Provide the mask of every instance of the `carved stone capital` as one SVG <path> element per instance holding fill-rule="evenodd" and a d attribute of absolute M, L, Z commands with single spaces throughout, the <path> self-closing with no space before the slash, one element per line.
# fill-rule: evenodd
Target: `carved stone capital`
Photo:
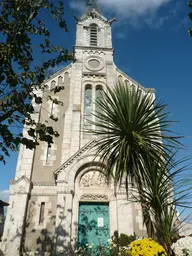
<path fill-rule="evenodd" d="M 103 201 L 107 202 L 108 201 L 108 197 L 107 195 L 97 194 L 85 194 L 81 196 L 80 201 Z"/>

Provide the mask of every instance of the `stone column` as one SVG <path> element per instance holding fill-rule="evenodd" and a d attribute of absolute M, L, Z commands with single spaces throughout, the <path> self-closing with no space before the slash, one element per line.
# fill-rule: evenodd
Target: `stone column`
<path fill-rule="evenodd" d="M 5 254 L 7 256 L 12 256 L 10 255 L 18 256 L 20 255 L 21 247 L 22 249 L 23 237 L 23 233 L 25 226 L 25 220 L 28 203 L 28 196 L 30 192 L 31 185 L 29 180 L 26 178 L 22 178 L 17 181 L 14 181 L 12 185 L 11 183 L 10 190 L 10 204 L 7 215 L 5 225 L 4 232 L 2 240 L 1 248 Z"/>

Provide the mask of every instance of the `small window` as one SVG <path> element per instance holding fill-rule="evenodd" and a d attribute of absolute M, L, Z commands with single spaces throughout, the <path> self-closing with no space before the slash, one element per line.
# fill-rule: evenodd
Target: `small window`
<path fill-rule="evenodd" d="M 90 119 L 91 121 L 92 111 L 92 86 L 90 85 L 86 85 L 85 89 L 84 102 L 84 116 L 85 120 L 84 123 L 86 127 L 89 127 L 90 126 L 89 121 Z"/>
<path fill-rule="evenodd" d="M 98 26 L 95 24 L 91 24 L 90 27 L 90 46 L 97 46 L 97 36 Z"/>
<path fill-rule="evenodd" d="M 46 159 L 46 163 L 49 164 L 50 163 L 51 151 L 51 145 L 48 145 L 47 148 Z"/>
<path fill-rule="evenodd" d="M 57 83 L 53 80 L 51 83 L 51 89 L 50 87 L 51 90 L 55 88 L 56 84 Z"/>
<path fill-rule="evenodd" d="M 102 100 L 103 92 L 102 86 L 101 85 L 97 85 L 96 88 L 95 98 L 96 100 L 95 110 L 96 114 L 96 122 L 99 122 L 98 116 L 100 112 L 101 114 L 101 108 L 100 110 L 99 102 L 103 101 Z"/>
<path fill-rule="evenodd" d="M 96 88 L 96 102 L 98 102 L 102 100 L 102 98 L 103 90 L 101 85 L 97 85 Z"/>
<path fill-rule="evenodd" d="M 128 86 L 130 85 L 128 80 L 125 80 L 125 85 Z"/>
<path fill-rule="evenodd" d="M 45 221 L 44 220 L 45 215 L 44 217 L 45 213 L 45 202 L 42 202 L 40 208 L 39 222 L 39 224 L 41 224 Z"/>
<path fill-rule="evenodd" d="M 123 81 L 123 79 L 121 75 L 118 76 L 118 80 L 121 84 Z"/>
<path fill-rule="evenodd" d="M 56 112 L 56 107 L 57 107 L 55 103 L 53 101 L 52 103 L 51 112 L 51 116 L 54 116 Z"/>

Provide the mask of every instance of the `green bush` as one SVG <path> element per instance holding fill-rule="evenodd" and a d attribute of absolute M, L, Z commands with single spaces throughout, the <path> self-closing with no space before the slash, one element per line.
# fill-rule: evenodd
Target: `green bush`
<path fill-rule="evenodd" d="M 119 236 L 118 231 L 115 231 L 114 234 L 111 239 L 112 241 L 113 246 L 112 247 L 111 252 L 111 256 L 116 256 L 120 255 L 118 254 L 120 251 L 122 256 L 126 255 L 128 254 L 123 252 L 123 247 L 128 247 L 130 243 L 136 240 L 136 236 L 135 234 L 133 235 L 128 235 L 121 233 Z"/>

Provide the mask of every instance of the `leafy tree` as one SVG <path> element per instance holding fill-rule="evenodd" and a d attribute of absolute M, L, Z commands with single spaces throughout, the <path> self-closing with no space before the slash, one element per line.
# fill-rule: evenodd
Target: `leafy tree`
<path fill-rule="evenodd" d="M 192 9 L 192 0 L 189 0 L 188 4 L 191 9 Z M 192 36 L 192 26 L 189 30 L 189 35 Z M 190 12 L 189 15 L 190 20 L 192 20 L 192 12 Z"/>
<path fill-rule="evenodd" d="M 46 91 L 46 87 L 43 83 L 50 69 L 61 63 L 73 59 L 72 55 L 65 49 L 59 46 L 51 44 L 51 34 L 48 27 L 49 19 L 56 24 L 62 29 L 67 32 L 67 27 L 64 18 L 64 5 L 63 1 L 40 0 L 13 0 L 11 1 L 0 1 L 0 33 L 1 37 L 0 48 L 0 161 L 5 161 L 5 156 L 9 156 L 9 152 L 17 150 L 20 143 L 24 144 L 28 148 L 33 149 L 38 145 L 37 138 L 42 141 L 46 141 L 49 144 L 53 143 L 53 136 L 60 136 L 52 127 L 45 123 L 40 123 L 36 120 L 34 115 L 36 111 L 34 105 L 40 105 L 42 102 L 42 96 L 38 93 Z M 23 125 L 29 127 L 27 136 L 22 134 L 21 130 Z M 40 64 L 35 61 L 35 54 L 41 55 L 42 60 Z M 52 90 L 55 94 L 64 88 L 63 87 L 57 87 Z M 53 100 L 57 104 L 62 104 L 53 97 L 49 97 L 49 100 Z M 56 121 L 55 117 L 51 116 L 52 119 Z"/>

